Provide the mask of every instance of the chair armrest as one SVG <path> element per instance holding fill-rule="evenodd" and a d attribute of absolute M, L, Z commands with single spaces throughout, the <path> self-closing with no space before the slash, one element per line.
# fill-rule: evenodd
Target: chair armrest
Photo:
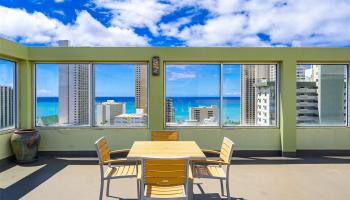
<path fill-rule="evenodd" d="M 227 163 L 221 160 L 214 160 L 208 159 L 206 160 L 199 160 L 193 161 L 194 163 L 207 164 L 222 165 L 229 165 L 229 163 Z"/>
<path fill-rule="evenodd" d="M 100 164 L 105 165 L 106 164 L 121 163 L 125 163 L 129 161 L 130 160 L 128 160 L 125 158 L 121 158 L 119 159 L 111 159 L 106 161 L 100 162 Z"/>
<path fill-rule="evenodd" d="M 119 150 L 112 150 L 111 149 L 110 154 L 123 153 L 127 153 L 131 150 L 129 149 L 123 149 Z"/>
<path fill-rule="evenodd" d="M 219 155 L 221 153 L 218 151 L 212 150 L 202 149 L 203 154 L 204 153 L 215 154 Z"/>
<path fill-rule="evenodd" d="M 139 163 L 137 166 L 138 167 L 137 174 L 137 180 L 140 181 L 141 181 L 142 177 L 142 167 Z"/>

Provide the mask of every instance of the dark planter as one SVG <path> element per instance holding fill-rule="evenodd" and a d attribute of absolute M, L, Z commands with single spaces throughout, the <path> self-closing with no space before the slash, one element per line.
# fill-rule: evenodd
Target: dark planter
<path fill-rule="evenodd" d="M 14 132 L 11 136 L 11 147 L 17 161 L 17 162 L 22 163 L 26 163 L 34 161 L 37 159 L 37 155 L 40 138 L 40 135 L 39 135 L 37 130 L 33 129 L 21 129 L 14 131 Z"/>

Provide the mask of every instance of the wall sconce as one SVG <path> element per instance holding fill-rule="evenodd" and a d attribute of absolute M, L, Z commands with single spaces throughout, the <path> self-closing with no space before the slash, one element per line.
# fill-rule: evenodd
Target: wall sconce
<path fill-rule="evenodd" d="M 160 73 L 160 57 L 158 56 L 153 56 L 152 59 L 152 75 L 158 76 Z"/>

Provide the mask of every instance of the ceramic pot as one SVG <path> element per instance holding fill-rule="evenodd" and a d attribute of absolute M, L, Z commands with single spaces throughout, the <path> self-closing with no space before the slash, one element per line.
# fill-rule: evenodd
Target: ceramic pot
<path fill-rule="evenodd" d="M 40 140 L 40 136 L 37 130 L 33 129 L 18 129 L 20 130 L 15 130 L 14 132 L 11 136 L 11 147 L 17 161 L 17 162 L 22 163 L 26 163 L 34 161 L 38 158 L 37 157 L 38 148 Z"/>

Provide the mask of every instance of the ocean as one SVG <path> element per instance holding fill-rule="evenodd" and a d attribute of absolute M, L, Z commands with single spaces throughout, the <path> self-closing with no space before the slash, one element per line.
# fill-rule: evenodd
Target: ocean
<path fill-rule="evenodd" d="M 215 105 L 220 109 L 220 98 L 216 97 L 167 97 L 173 99 L 174 108 L 175 116 L 175 121 L 183 121 L 188 119 L 189 113 L 189 107 L 202 106 L 208 106 Z M 36 112 L 37 120 L 43 117 L 52 116 L 58 116 L 59 110 L 58 97 L 37 97 Z M 240 97 L 224 97 L 223 102 L 223 122 L 234 121 L 239 122 L 240 118 Z M 109 100 L 113 100 L 117 102 L 122 102 L 126 103 L 126 113 L 135 113 L 135 102 L 134 97 L 96 97 L 96 103 L 100 103 Z"/>

